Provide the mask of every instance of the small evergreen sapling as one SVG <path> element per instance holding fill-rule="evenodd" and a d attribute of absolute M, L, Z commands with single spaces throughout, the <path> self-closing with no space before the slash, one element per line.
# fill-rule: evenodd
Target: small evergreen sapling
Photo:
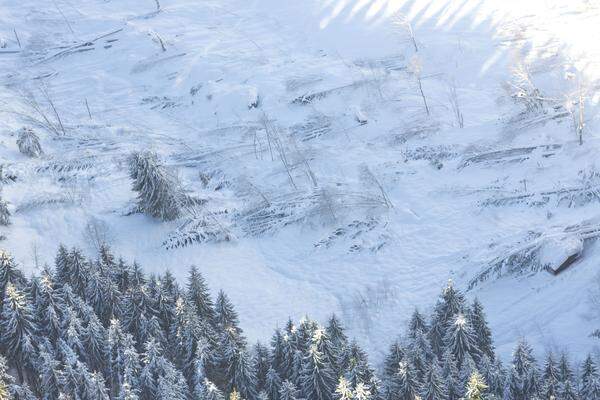
<path fill-rule="evenodd" d="M 10 218 L 11 214 L 8 208 L 8 204 L 0 197 L 0 226 L 6 226 L 10 225 Z"/>
<path fill-rule="evenodd" d="M 483 396 L 486 391 L 488 387 L 485 382 L 482 376 L 478 372 L 473 372 L 468 382 L 466 390 L 466 400 L 483 400 L 485 396 Z"/>
<path fill-rule="evenodd" d="M 39 138 L 32 129 L 24 127 L 19 131 L 17 140 L 17 144 L 20 152 L 25 155 L 29 157 L 34 158 L 40 157 L 43 153 L 39 140 Z"/>

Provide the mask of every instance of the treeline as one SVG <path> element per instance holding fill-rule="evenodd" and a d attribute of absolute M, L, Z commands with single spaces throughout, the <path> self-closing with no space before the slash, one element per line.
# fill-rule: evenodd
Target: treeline
<path fill-rule="evenodd" d="M 144 275 L 139 265 L 116 259 L 107 247 L 102 248 L 97 260 L 89 260 L 77 249 L 68 250 L 60 246 L 53 266 L 30 278 L 26 277 L 7 253 L 0 253 L 0 399 L 85 400 L 89 399 L 150 400 L 418 400 L 497 399 L 525 400 L 538 399 L 600 399 L 600 380 L 595 360 L 589 355 L 579 369 L 572 368 L 566 355 L 550 355 L 539 365 L 526 341 L 519 343 L 509 364 L 504 367 L 495 353 L 492 337 L 482 306 L 477 300 L 468 305 L 463 295 L 450 284 L 443 290 L 429 319 L 415 311 L 405 333 L 393 343 L 378 374 L 357 342 L 348 339 L 339 320 L 333 315 L 323 327 L 308 318 L 276 329 L 268 344 L 248 345 L 232 303 L 222 291 L 213 299 L 202 276 L 195 267 L 190 268 L 184 287 L 167 271 L 162 276 Z"/>

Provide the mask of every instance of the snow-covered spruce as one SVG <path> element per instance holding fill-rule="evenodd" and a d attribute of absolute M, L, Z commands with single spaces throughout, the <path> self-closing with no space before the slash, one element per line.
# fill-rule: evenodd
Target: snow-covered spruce
<path fill-rule="evenodd" d="M 169 271 L 160 276 L 144 274 L 139 266 L 116 258 L 105 244 L 96 260 L 86 258 L 79 250 L 60 246 L 53 269 L 47 268 L 28 280 L 8 254 L 0 252 L 0 399 L 34 399 L 205 400 L 457 400 L 541 399 L 600 400 L 600 376 L 596 358 L 588 355 L 578 371 L 574 370 L 567 355 L 548 354 L 543 365 L 536 361 L 533 349 L 524 341 L 519 343 L 509 364 L 505 368 L 496 355 L 483 308 L 478 301 L 468 305 L 463 294 L 450 284 L 442 292 L 430 317 L 413 312 L 406 334 L 389 348 L 379 379 L 359 345 L 347 337 L 340 321 L 333 315 L 324 327 L 306 317 L 297 324 L 290 320 L 283 328 L 276 329 L 268 345 L 248 346 L 234 306 L 225 293 L 220 290 L 214 303 L 200 271 L 192 266 L 185 287 L 180 286 Z"/>
<path fill-rule="evenodd" d="M 133 190 L 137 192 L 138 206 L 141 211 L 155 218 L 165 221 L 177 219 L 181 215 L 184 197 L 181 190 L 180 185 L 175 176 L 170 173 L 161 162 L 156 153 L 148 151 L 134 153 L 130 156 L 129 163 L 129 168 L 130 176 L 133 180 Z"/>
<path fill-rule="evenodd" d="M 10 215 L 11 215 L 6 202 L 0 196 L 0 226 L 6 226 L 10 224 Z"/>
<path fill-rule="evenodd" d="M 43 153 L 39 139 L 39 138 L 33 130 L 29 128 L 24 127 L 18 132 L 17 144 L 21 153 L 29 157 L 35 158 L 40 157 Z"/>

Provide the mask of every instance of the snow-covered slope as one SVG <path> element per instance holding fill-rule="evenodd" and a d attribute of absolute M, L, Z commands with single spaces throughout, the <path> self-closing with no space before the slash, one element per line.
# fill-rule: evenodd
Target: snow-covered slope
<path fill-rule="evenodd" d="M 592 301 L 596 288 L 598 246 L 594 243 L 600 212 L 594 92 L 599 52 L 586 33 L 598 20 L 599 9 L 592 2 L 420 1 L 320 0 L 300 1 L 180 0 L 66 1 L 3 0 L 0 9 L 0 69 L 0 162 L 6 177 L 2 193 L 12 212 L 12 226 L 0 228 L 6 239 L 0 243 L 31 271 L 51 261 L 59 243 L 83 247 L 92 254 L 98 231 L 118 252 L 157 273 L 168 269 L 183 280 L 188 265 L 197 264 L 212 287 L 226 289 L 239 310 L 244 328 L 251 338 L 265 337 L 273 326 L 308 313 L 318 319 L 336 311 L 375 356 L 386 348 L 415 305 L 426 309 L 449 277 L 485 303 L 500 352 L 508 353 L 518 336 L 526 336 L 540 348 L 567 346 L 576 353 L 595 345 L 588 335 L 599 323 Z M 127 170 L 127 155 L 143 148 L 158 152 L 190 193 L 209 201 L 179 221 L 161 222 L 131 212 L 135 198 Z M 547 243 L 583 240 L 583 252 L 574 265 L 556 277 L 542 270 L 541 261 L 550 259 Z M 40 136 L 45 155 L 29 160 L 17 150 L 16 135 L 21 126 L 33 127 Z M 230 236 L 233 241 L 200 243 L 174 248 L 179 239 L 199 232 Z M 583 144 L 579 145 L 576 129 L 580 98 L 585 102 Z"/>

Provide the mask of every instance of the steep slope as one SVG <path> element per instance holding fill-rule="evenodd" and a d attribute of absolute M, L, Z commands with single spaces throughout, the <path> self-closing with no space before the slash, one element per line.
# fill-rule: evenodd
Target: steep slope
<path fill-rule="evenodd" d="M 169 269 L 181 279 L 189 264 L 198 265 L 212 287 L 223 287 L 236 303 L 250 337 L 264 336 L 271 326 L 306 313 L 321 319 L 335 310 L 374 353 L 385 349 L 414 306 L 431 307 L 424 299 L 432 298 L 450 277 L 465 288 L 477 280 L 470 293 L 485 303 L 500 349 L 507 353 L 517 337 L 525 334 L 541 348 L 563 343 L 577 352 L 594 344 L 587 336 L 598 324 L 588 300 L 594 288 L 596 246 L 591 235 L 578 262 L 557 277 L 542 271 L 538 249 L 550 238 L 584 235 L 595 230 L 598 211 L 594 90 L 596 53 L 592 47 L 582 59 L 580 36 L 564 36 L 565 27 L 589 26 L 599 11 L 585 2 L 546 9 L 540 1 L 518 11 L 505 2 L 370 2 L 192 1 L 59 1 L 41 8 L 38 2 L 5 0 L 0 17 L 7 46 L 0 50 L 2 122 L 1 154 L 6 180 L 2 193 L 12 212 L 12 225 L 1 230 L 6 239 L 0 244 L 33 270 L 51 262 L 59 242 L 93 251 L 98 237 L 157 273 Z M 133 211 L 135 197 L 127 171 L 127 155 L 138 149 L 156 150 L 176 174 L 189 194 L 208 201 L 177 221 L 162 223 Z M 40 159 L 28 159 L 17 151 L 16 131 L 26 125 L 39 132 L 45 153 Z M 586 106 L 583 145 L 579 145 L 571 116 L 578 117 L 580 92 Z M 270 324 L 257 325 L 252 318 L 259 315 Z M 490 267 L 489 280 L 478 279 Z M 234 240 L 214 243 L 226 235 Z"/>

